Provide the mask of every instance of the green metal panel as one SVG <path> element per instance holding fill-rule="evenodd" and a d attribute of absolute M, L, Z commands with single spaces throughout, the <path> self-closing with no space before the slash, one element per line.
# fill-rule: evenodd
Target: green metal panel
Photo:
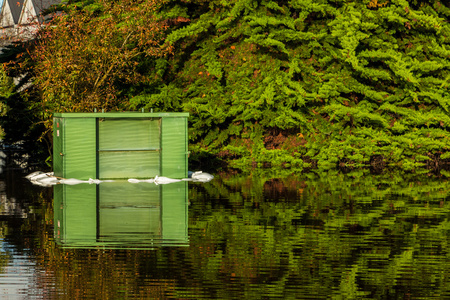
<path fill-rule="evenodd" d="M 75 178 L 83 180 L 86 180 L 90 178 L 96 178 L 97 169 L 96 158 L 96 123 L 94 118 L 73 118 L 64 120 L 63 137 L 63 167 L 64 169 L 62 178 Z"/>
<path fill-rule="evenodd" d="M 108 112 L 104 113 L 54 113 L 54 117 L 73 118 L 163 118 L 182 117 L 187 118 L 189 115 L 189 113 L 167 113 L 163 112 L 157 113 L 152 113 L 130 112 Z"/>
<path fill-rule="evenodd" d="M 143 178 L 150 178 L 154 177 L 160 173 L 160 156 L 159 152 L 131 152 L 128 151 L 124 152 L 99 152 L 99 179 L 114 179 Z"/>
<path fill-rule="evenodd" d="M 143 119 L 139 118 L 131 119 L 99 119 L 98 126 L 99 178 L 104 179 L 150 178 L 160 174 L 160 119 Z"/>
<path fill-rule="evenodd" d="M 99 119 L 99 131 L 98 135 L 99 141 L 99 151 L 106 150 L 106 151 L 119 150 L 160 150 L 160 119 Z"/>
<path fill-rule="evenodd" d="M 171 178 L 183 178 L 187 177 L 187 156 L 188 152 L 187 145 L 187 118 L 162 118 L 162 135 L 161 139 L 162 143 L 162 152 L 161 156 L 162 164 L 162 175 Z"/>
<path fill-rule="evenodd" d="M 187 178 L 187 113 L 131 113 L 54 113 L 54 120 L 58 127 L 54 127 L 54 169 L 56 176 L 86 180 L 90 178 L 108 179 L 151 178 L 158 176 L 165 176 L 173 178 Z"/>
<path fill-rule="evenodd" d="M 62 118 L 54 118 L 53 122 L 54 126 L 53 135 L 53 157 L 54 175 L 59 177 L 63 177 L 63 154 L 62 156 L 63 150 L 63 138 L 64 134 L 63 130 L 64 126 L 64 119 Z"/>

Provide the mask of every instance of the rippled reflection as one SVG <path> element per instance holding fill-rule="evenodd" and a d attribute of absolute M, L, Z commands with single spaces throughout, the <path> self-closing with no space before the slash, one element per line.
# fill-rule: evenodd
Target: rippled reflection
<path fill-rule="evenodd" d="M 36 296 L 40 295 L 42 291 L 37 288 L 35 284 L 36 276 L 36 268 L 35 266 L 36 262 L 28 257 L 28 255 L 17 253 L 13 246 L 10 245 L 6 242 L 2 242 L 2 251 L 0 254 L 0 259 L 2 263 L 0 278 L 0 298 L 5 299 L 27 299 L 33 295 Z"/>
<path fill-rule="evenodd" d="M 56 242 L 65 247 L 81 247 L 128 248 L 143 249 L 159 246 L 188 246 L 187 209 L 187 182 L 178 182 L 167 185 L 158 185 L 146 183 L 132 184 L 126 181 L 118 181 L 91 185 L 87 184 L 73 185 L 54 185 L 54 214 L 55 234 Z"/>
<path fill-rule="evenodd" d="M 0 187 L 0 268 L 0 299 L 29 299 L 43 296 L 42 291 L 36 285 L 37 272 L 36 262 L 30 255 L 30 251 L 25 246 L 29 237 L 26 231 L 26 227 L 27 219 L 33 216 L 33 209 L 28 202 L 23 201 L 24 191 L 21 189 L 11 192 L 16 187 L 16 183 L 10 181 L 0 180 Z M 20 182 L 17 186 L 21 187 Z"/>
<path fill-rule="evenodd" d="M 183 182 L 174 190 L 172 184 L 164 186 L 125 183 L 106 185 L 56 186 L 54 198 L 49 189 L 18 185 L 17 181 L 7 183 L 3 199 L 12 202 L 1 213 L 0 292 L 28 299 L 418 299 L 450 299 L 450 202 L 450 182 L 443 175 L 395 173 L 376 175 L 363 171 L 344 174 L 336 172 L 284 176 L 221 174 L 208 183 Z"/>

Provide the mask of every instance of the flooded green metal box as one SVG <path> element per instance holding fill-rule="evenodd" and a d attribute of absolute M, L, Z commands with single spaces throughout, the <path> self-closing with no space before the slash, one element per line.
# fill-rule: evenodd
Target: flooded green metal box
<path fill-rule="evenodd" d="M 164 176 L 172 178 L 187 178 L 187 159 L 188 155 L 187 142 L 187 123 L 188 113 L 152 113 L 124 112 L 122 113 L 55 113 L 53 120 L 53 163 L 55 176 L 66 178 L 74 178 L 85 180 L 91 178 L 104 179 L 151 178 L 158 176 Z"/>

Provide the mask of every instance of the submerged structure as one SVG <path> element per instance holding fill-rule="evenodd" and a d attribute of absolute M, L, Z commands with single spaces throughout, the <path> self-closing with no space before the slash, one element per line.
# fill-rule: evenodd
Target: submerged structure
<path fill-rule="evenodd" d="M 53 162 L 54 176 L 64 178 L 76 178 L 82 180 L 93 178 L 102 180 L 135 178 L 144 179 L 162 176 L 173 178 L 186 178 L 188 174 L 187 166 L 188 158 L 188 142 L 187 123 L 188 113 L 157 113 L 120 112 L 116 113 L 55 113 L 53 121 Z"/>

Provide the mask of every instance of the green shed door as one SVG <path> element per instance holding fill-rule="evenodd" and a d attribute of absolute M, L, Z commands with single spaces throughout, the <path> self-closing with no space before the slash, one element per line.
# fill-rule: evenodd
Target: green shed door
<path fill-rule="evenodd" d="M 187 118 L 163 118 L 162 121 L 162 175 L 171 178 L 187 178 L 187 155 L 188 151 L 187 146 Z"/>
<path fill-rule="evenodd" d="M 98 121 L 98 147 L 99 179 L 151 178 L 160 175 L 160 119 L 130 119 L 100 118 Z"/>

